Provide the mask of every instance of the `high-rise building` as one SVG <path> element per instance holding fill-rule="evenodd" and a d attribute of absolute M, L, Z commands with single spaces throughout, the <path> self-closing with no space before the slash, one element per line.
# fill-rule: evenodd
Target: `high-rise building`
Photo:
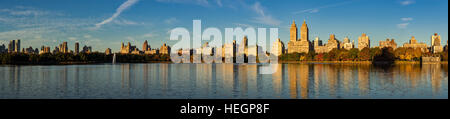
<path fill-rule="evenodd" d="M 41 49 L 42 50 L 38 53 L 41 54 L 50 53 L 50 47 L 42 46 Z"/>
<path fill-rule="evenodd" d="M 341 46 L 341 48 L 348 50 L 352 49 L 353 47 L 354 49 L 354 41 L 350 42 L 350 39 L 347 37 L 345 37 Z"/>
<path fill-rule="evenodd" d="M 8 52 L 10 53 L 15 52 L 15 48 L 16 44 L 15 46 L 15 40 L 11 40 L 9 44 L 8 45 Z"/>
<path fill-rule="evenodd" d="M 391 39 L 391 41 L 388 37 L 388 39 L 385 40 L 387 41 L 380 41 L 379 44 L 379 48 L 391 47 L 392 48 L 395 50 L 397 48 L 397 44 L 395 43 L 394 39 Z"/>
<path fill-rule="evenodd" d="M 340 47 L 340 43 L 336 38 L 334 34 L 331 34 L 326 46 L 327 46 L 328 52 L 335 48 L 339 49 Z"/>
<path fill-rule="evenodd" d="M 301 35 L 301 39 L 299 40 L 304 41 L 310 42 L 309 41 L 309 30 L 307 26 L 306 21 L 304 21 L 301 27 L 301 32 L 300 30 Z"/>
<path fill-rule="evenodd" d="M 171 50 L 170 46 L 166 45 L 166 43 L 164 43 L 162 47 L 161 45 L 160 52 L 160 54 L 170 54 L 170 50 Z"/>
<path fill-rule="evenodd" d="M 322 44 L 322 41 L 319 40 L 319 38 L 316 38 L 314 49 L 315 53 L 326 53 L 330 51 L 335 48 L 339 49 L 341 45 L 340 41 L 339 41 L 336 39 L 334 34 L 331 34 L 329 39 L 328 40 L 326 44 Z"/>
<path fill-rule="evenodd" d="M 358 49 L 361 50 L 367 47 L 368 48 L 370 48 L 370 41 L 369 36 L 368 36 L 364 33 L 363 32 L 362 36 L 358 37 Z"/>
<path fill-rule="evenodd" d="M 145 43 L 144 41 L 142 49 L 145 53 L 145 51 L 150 51 L 151 49 L 151 48 L 148 44 L 147 40 L 145 40 Z"/>
<path fill-rule="evenodd" d="M 432 41 L 431 45 L 431 49 L 432 53 L 438 53 L 443 51 L 443 47 L 441 45 L 441 36 L 436 33 L 431 37 L 431 43 Z"/>
<path fill-rule="evenodd" d="M 314 41 L 314 48 L 319 47 L 317 46 L 322 46 L 323 44 L 322 45 L 322 40 L 319 39 L 319 37 L 316 37 Z"/>
<path fill-rule="evenodd" d="M 301 34 L 301 38 L 300 40 L 296 39 L 297 37 L 297 28 L 295 22 L 296 21 L 294 21 L 290 29 L 290 40 L 288 43 L 288 53 L 307 53 L 314 49 L 313 48 L 313 47 L 309 40 L 309 33 L 306 21 L 303 22 L 300 33 Z"/>
<path fill-rule="evenodd" d="M 285 52 L 285 48 L 284 44 L 280 39 L 279 37 L 273 44 L 271 53 L 275 55 L 275 56 L 279 56 L 283 54 Z"/>
<path fill-rule="evenodd" d="M 125 47 L 123 42 L 121 45 L 120 53 L 123 54 L 127 54 L 131 53 L 131 52 L 136 50 L 136 46 L 131 46 L 131 44 L 132 43 L 128 42 L 127 47 L 126 45 Z"/>
<path fill-rule="evenodd" d="M 226 58 L 225 59 L 225 62 L 228 63 L 232 63 L 233 61 L 233 57 L 237 56 L 236 55 L 236 49 L 237 47 L 236 40 L 232 40 L 234 41 L 231 43 L 227 43 L 223 45 L 222 50 L 222 57 Z"/>
<path fill-rule="evenodd" d="M 108 48 L 105 50 L 105 54 L 108 55 L 112 54 L 111 50 L 112 49 Z"/>
<path fill-rule="evenodd" d="M 79 52 L 79 43 L 77 41 L 75 44 L 75 49 L 74 47 L 75 51 L 75 54 L 78 54 Z"/>
<path fill-rule="evenodd" d="M 237 55 L 245 54 L 243 55 L 248 56 L 248 40 L 247 36 L 244 36 L 243 41 L 242 39 L 242 43 L 240 43 L 238 48 L 237 51 L 239 54 Z M 244 51 L 239 51 L 242 50 Z"/>
<path fill-rule="evenodd" d="M 418 43 L 414 36 L 412 36 L 412 37 L 409 42 L 410 43 L 407 43 L 403 44 L 403 47 L 408 48 L 412 48 L 416 49 L 417 48 L 421 49 L 422 52 L 428 52 L 427 46 L 426 43 Z"/>
<path fill-rule="evenodd" d="M 290 29 L 290 41 L 297 41 L 298 37 L 298 30 L 296 26 L 295 21 L 293 21 L 293 22 Z"/>
<path fill-rule="evenodd" d="M 17 39 L 15 43 L 15 47 L 14 45 L 15 49 L 14 47 L 15 51 L 15 52 L 19 53 L 20 51 L 20 39 Z"/>
<path fill-rule="evenodd" d="M 59 45 L 59 52 L 64 53 L 69 53 L 68 47 L 67 46 L 67 42 L 63 42 L 63 43 Z"/>

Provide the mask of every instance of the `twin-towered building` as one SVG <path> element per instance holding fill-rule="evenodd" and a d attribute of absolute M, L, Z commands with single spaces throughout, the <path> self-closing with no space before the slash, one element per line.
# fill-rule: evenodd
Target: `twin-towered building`
<path fill-rule="evenodd" d="M 288 53 L 307 53 L 313 50 L 314 49 L 311 43 L 308 38 L 309 38 L 309 33 L 306 21 L 304 21 L 300 29 L 300 39 L 298 39 L 298 30 L 294 20 L 292 26 L 291 24 L 290 33 L 290 40 L 288 43 Z"/>
<path fill-rule="evenodd" d="M 354 41 L 350 43 L 350 39 L 347 37 L 345 38 L 343 43 L 342 43 L 337 39 L 336 38 L 334 34 L 331 34 L 326 44 L 323 44 L 321 40 L 317 37 L 316 38 L 312 44 L 309 40 L 309 30 L 305 20 L 300 29 L 300 39 L 298 39 L 298 30 L 294 20 L 292 26 L 291 24 L 290 33 L 290 41 L 288 42 L 288 46 L 287 53 L 308 53 L 312 51 L 316 53 L 325 53 L 330 51 L 335 48 L 351 49 L 355 47 L 354 45 Z M 370 44 L 368 38 L 364 33 L 362 37 L 363 38 L 367 40 L 362 40 L 361 44 L 366 47 L 370 47 Z"/>

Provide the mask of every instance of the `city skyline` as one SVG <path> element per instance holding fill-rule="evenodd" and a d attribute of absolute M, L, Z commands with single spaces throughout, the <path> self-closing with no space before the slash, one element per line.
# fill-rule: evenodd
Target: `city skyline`
<path fill-rule="evenodd" d="M 103 51 L 107 48 L 111 48 L 114 53 L 120 50 L 120 43 L 130 42 L 139 46 L 146 40 L 152 48 L 158 47 L 165 43 L 171 46 L 177 41 L 168 41 L 169 34 L 166 32 L 173 28 L 182 27 L 191 28 L 193 19 L 200 19 L 204 22 L 203 28 L 214 27 L 221 29 L 228 27 L 272 27 L 279 28 L 279 37 L 286 45 L 289 41 L 289 28 L 293 19 L 300 23 L 304 20 L 308 21 L 309 33 L 309 40 L 313 41 L 318 36 L 325 44 L 330 34 L 335 34 L 337 40 L 342 41 L 346 36 L 351 41 L 358 41 L 358 37 L 365 33 L 370 36 L 370 44 L 377 46 L 379 41 L 383 41 L 388 38 L 393 38 L 400 45 L 408 42 L 414 35 L 418 42 L 425 42 L 429 47 L 431 43 L 430 36 L 436 32 L 442 36 L 441 44 L 445 44 L 448 39 L 448 1 L 442 0 L 391 0 L 387 1 L 343 0 L 335 0 L 315 2 L 307 1 L 292 1 L 288 4 L 275 1 L 258 1 L 254 0 L 246 1 L 223 1 L 219 0 L 202 2 L 197 1 L 185 2 L 177 0 L 158 0 L 154 1 L 132 0 L 103 1 L 88 1 L 92 3 L 86 6 L 87 1 L 52 1 L 49 6 L 50 1 L 2 1 L 0 7 L 0 44 L 7 44 L 10 40 L 21 39 L 23 47 L 39 48 L 44 45 L 52 47 L 67 41 L 70 49 L 74 49 L 74 44 L 78 41 L 82 45 L 92 46 L 94 51 Z M 179 11 L 169 9 L 175 6 L 179 8 Z M 378 9 L 377 5 L 383 5 L 383 9 Z M 96 6 L 92 4 L 101 4 L 101 6 Z M 162 10 L 165 14 L 156 11 Z M 356 42 L 355 47 L 359 47 Z M 282 8 L 276 6 L 284 6 Z"/>

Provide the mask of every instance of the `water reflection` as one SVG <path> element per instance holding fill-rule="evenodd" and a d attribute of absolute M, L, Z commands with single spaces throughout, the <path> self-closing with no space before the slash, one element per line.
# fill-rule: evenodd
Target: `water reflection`
<path fill-rule="evenodd" d="M 448 98 L 448 68 L 447 64 L 399 65 L 391 67 L 375 67 L 371 65 L 359 64 L 287 64 L 277 65 L 275 74 L 267 75 L 259 74 L 259 68 L 263 64 L 120 64 L 114 65 L 107 64 L 103 65 L 78 65 L 56 66 L 0 66 L 0 98 L 103 98 L 205 98 L 288 98 L 297 99 L 338 98 Z"/>

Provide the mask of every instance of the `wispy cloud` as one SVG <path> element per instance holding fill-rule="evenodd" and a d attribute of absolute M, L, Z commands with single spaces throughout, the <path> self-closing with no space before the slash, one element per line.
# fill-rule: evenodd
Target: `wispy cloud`
<path fill-rule="evenodd" d="M 300 11 L 294 12 L 292 13 L 294 14 L 309 13 L 317 13 L 322 9 L 330 8 L 332 7 L 336 7 L 349 4 L 355 2 L 355 0 L 351 0 L 353 1 L 348 1 L 339 3 L 326 5 L 314 8 L 306 9 Z"/>
<path fill-rule="evenodd" d="M 408 23 L 414 19 L 410 17 L 405 17 L 400 19 L 403 23 L 404 21 L 404 23 L 397 24 L 397 28 L 402 29 L 406 29 L 410 23 Z"/>
<path fill-rule="evenodd" d="M 169 24 L 173 24 L 179 21 L 175 18 L 174 17 L 164 20 L 164 23 Z"/>
<path fill-rule="evenodd" d="M 210 6 L 210 2 L 209 4 L 208 0 L 155 0 L 158 2 L 173 3 L 186 3 L 199 5 L 204 6 Z"/>
<path fill-rule="evenodd" d="M 281 21 L 272 17 L 271 15 L 267 14 L 266 14 L 264 9 L 259 2 L 257 2 L 251 6 L 251 8 L 255 13 L 259 15 L 258 17 L 253 18 L 253 22 L 264 24 L 276 26 L 280 25 Z"/>
<path fill-rule="evenodd" d="M 9 15 L 18 16 L 38 16 L 53 15 L 57 15 L 61 16 L 62 14 L 58 12 L 52 11 L 48 11 L 35 8 L 31 7 L 17 6 L 16 7 L 4 9 L 0 9 L 0 13 L 5 13 Z"/>
<path fill-rule="evenodd" d="M 399 3 L 404 6 L 410 5 L 415 3 L 415 1 L 413 0 L 404 0 Z"/>
<path fill-rule="evenodd" d="M 115 19 L 125 10 L 126 10 L 132 6 L 140 0 L 127 0 L 127 1 L 120 5 L 119 8 L 117 8 L 115 13 L 112 16 L 105 20 L 99 23 L 95 24 L 95 28 L 94 29 L 102 28 L 100 27 L 105 24 L 112 22 Z"/>
<path fill-rule="evenodd" d="M 412 19 L 414 18 L 408 17 L 404 18 L 401 18 L 401 20 L 405 22 L 410 21 L 414 20 Z"/>
<path fill-rule="evenodd" d="M 144 23 L 140 23 L 133 21 L 122 19 L 117 19 L 112 22 L 119 25 L 139 25 Z"/>
<path fill-rule="evenodd" d="M 402 24 L 397 24 L 397 27 L 401 29 L 406 29 L 410 23 L 400 23 Z"/>

